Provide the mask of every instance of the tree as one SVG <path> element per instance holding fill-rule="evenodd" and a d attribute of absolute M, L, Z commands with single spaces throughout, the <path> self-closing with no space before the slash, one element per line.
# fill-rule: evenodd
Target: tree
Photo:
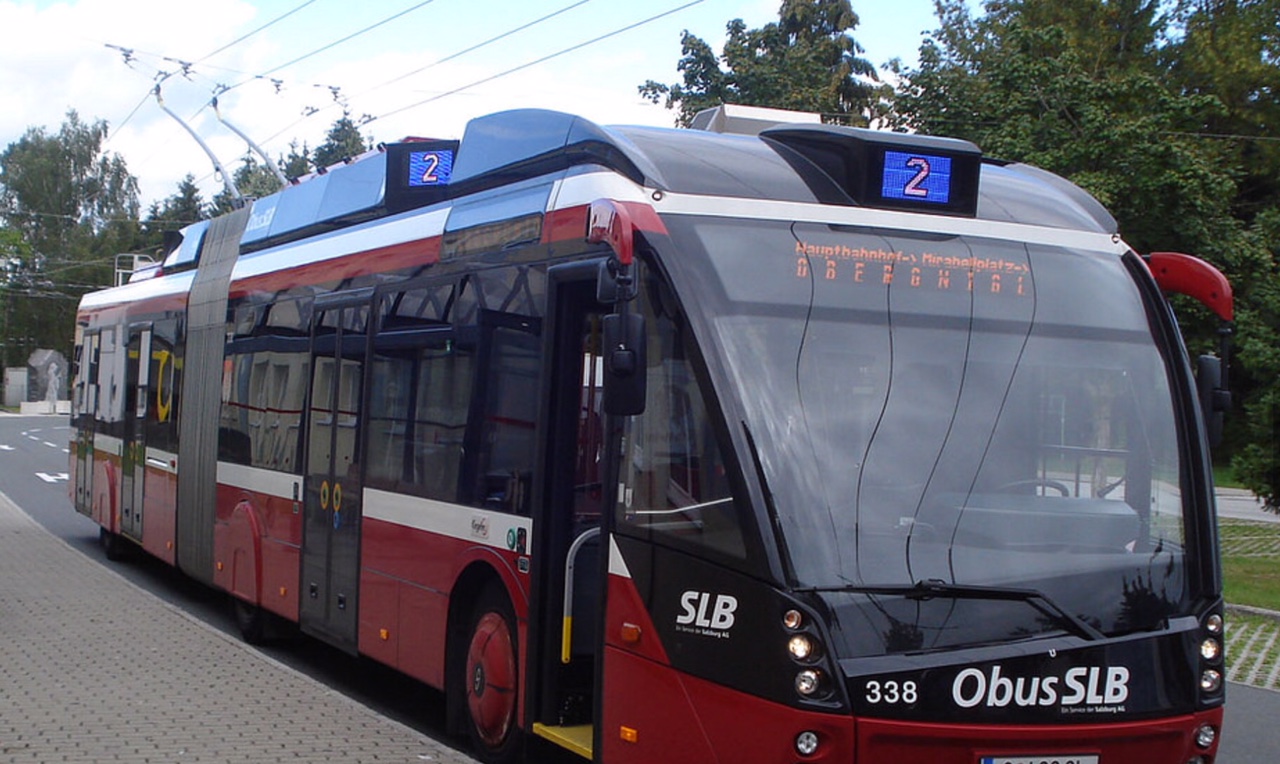
<path fill-rule="evenodd" d="M 36 252 L 53 257 L 82 257 L 88 255 L 95 239 L 112 242 L 128 242 L 135 235 L 139 208 L 137 180 L 129 173 L 122 157 L 102 151 L 107 134 L 106 122 L 83 123 L 75 111 L 69 111 L 59 133 L 50 136 L 44 128 L 32 127 L 0 155 L 0 212 L 9 226 L 19 230 Z"/>
<path fill-rule="evenodd" d="M 0 297 L 3 301 L 0 305 L 0 330 L 0 366 L 21 365 L 26 362 L 23 356 L 24 343 L 13 343 L 10 338 L 16 336 L 10 332 L 9 319 L 13 311 L 14 293 L 19 293 L 26 288 L 30 277 L 28 272 L 34 263 L 30 246 L 24 239 L 19 231 L 9 228 L 0 227 Z"/>
<path fill-rule="evenodd" d="M 233 181 L 241 196 L 250 199 L 261 198 L 275 193 L 283 188 L 281 182 L 269 167 L 258 162 L 252 154 L 246 154 L 233 175 Z M 215 195 L 212 205 L 215 216 L 224 214 L 236 208 L 229 192 L 225 190 Z M 284 164 L 282 159 L 278 164 Z"/>
<path fill-rule="evenodd" d="M 296 179 L 308 174 L 313 169 L 309 158 L 310 152 L 304 142 L 300 148 L 296 141 L 291 141 L 289 145 L 289 153 L 279 162 L 281 170 L 287 178 Z"/>
<path fill-rule="evenodd" d="M 366 139 L 360 132 L 359 128 L 351 119 L 349 113 L 344 111 L 343 115 L 332 125 L 323 143 L 314 150 L 312 162 L 316 168 L 324 168 L 341 161 L 358 156 L 373 147 L 372 141 Z"/>
<path fill-rule="evenodd" d="M 727 23 L 728 38 L 718 59 L 708 44 L 686 30 L 682 36 L 682 57 L 677 67 L 683 74 L 683 83 L 668 85 L 650 80 L 638 88 L 641 94 L 655 103 L 664 102 L 668 109 L 678 109 L 677 124 L 688 126 L 698 111 L 724 103 L 772 107 L 821 113 L 826 116 L 864 125 L 877 110 L 877 98 L 886 91 L 874 83 L 879 83 L 874 66 L 859 55 L 864 52 L 851 35 L 859 21 L 848 0 L 782 0 L 778 21 L 750 31 L 740 18 Z"/>
<path fill-rule="evenodd" d="M 1158 31 L 1149 26 L 1150 10 L 1128 0 L 1119 5 L 1134 5 L 1132 18 L 1121 20 L 1104 11 L 1105 0 L 1075 0 L 1066 6 L 1047 0 L 1030 0 L 991 7 L 999 11 L 973 19 L 962 0 L 939 2 L 941 29 L 922 46 L 920 69 L 897 72 L 904 78 L 895 103 L 896 127 L 970 139 L 989 155 L 1036 165 L 1068 177 L 1099 198 L 1124 225 L 1125 236 L 1138 250 L 1173 249 L 1201 252 L 1220 246 L 1231 225 L 1228 202 L 1234 190 L 1231 175 L 1224 171 L 1215 148 L 1190 135 L 1221 106 L 1211 97 L 1169 91 L 1149 46 L 1121 45 L 1119 40 L 1154 39 Z M 1126 28 L 1113 44 L 1098 44 L 1101 36 L 1084 33 L 1097 16 L 1112 19 L 1107 28 Z M 1069 6 L 1080 12 L 1074 20 L 1061 18 Z M 1038 18 L 1055 18 L 1055 24 L 1039 25 Z M 1088 42 L 1082 50 L 1073 40 Z"/>
<path fill-rule="evenodd" d="M 85 123 L 71 110 L 56 135 L 34 126 L 0 154 L 0 215 L 8 228 L 18 233 L 26 246 L 16 278 L 9 279 L 4 292 L 6 328 L 5 364 L 25 363 L 27 354 L 37 347 L 57 348 L 69 353 L 77 297 L 85 291 L 112 283 L 114 255 L 131 250 L 140 242 L 138 185 L 120 156 L 103 150 L 108 128 L 104 122 Z"/>
<path fill-rule="evenodd" d="M 1276 124 L 1280 124 L 1280 0 L 1203 0 L 1179 4 L 1177 20 L 1185 33 L 1164 51 L 1171 82 L 1184 92 L 1214 97 L 1223 108 L 1207 117 L 1201 128 L 1203 139 L 1216 144 L 1223 163 L 1236 177 L 1236 191 L 1229 201 L 1233 215 L 1244 228 L 1231 274 L 1238 304 L 1238 363 L 1233 366 L 1233 386 L 1241 395 L 1241 414 L 1232 430 L 1232 466 L 1237 478 L 1265 498 L 1270 509 L 1280 511 L 1280 380 L 1280 232 L 1280 144 L 1275 141 Z"/>
<path fill-rule="evenodd" d="M 1177 19 L 1185 32 L 1166 52 L 1166 64 L 1171 81 L 1184 92 L 1212 96 L 1222 105 L 1222 111 L 1208 116 L 1202 129 L 1222 140 L 1233 137 L 1221 147 L 1232 155 L 1231 164 L 1241 173 L 1234 213 L 1247 221 L 1280 200 L 1280 144 L 1273 140 L 1280 121 L 1280 0 L 1203 0 L 1184 4 Z"/>
<path fill-rule="evenodd" d="M 986 3 L 986 15 L 973 16 L 961 0 L 938 1 L 939 28 L 922 46 L 919 68 L 895 71 L 903 79 L 895 100 L 893 122 L 897 127 L 970 139 L 989 155 L 1033 164 L 1064 175 L 1097 196 L 1116 217 L 1128 242 L 1141 252 L 1168 250 L 1192 252 L 1213 262 L 1230 277 L 1236 289 L 1239 362 L 1232 370 L 1247 416 L 1233 418 L 1221 457 L 1229 456 L 1248 485 L 1280 510 L 1280 341 L 1276 257 L 1280 249 L 1280 200 L 1274 190 L 1278 167 L 1268 166 L 1255 178 L 1245 151 L 1259 152 L 1260 140 L 1250 150 L 1206 134 L 1207 125 L 1245 137 L 1274 131 L 1277 0 L 1212 0 L 1179 7 L 1178 14 L 1163 14 L 1156 0 L 1012 0 Z M 1183 327 L 1194 352 L 1209 348 L 1215 329 L 1204 311 L 1179 303 Z M 1228 15 L 1260 6 L 1271 9 L 1246 21 Z"/>
<path fill-rule="evenodd" d="M 210 210 L 202 198 L 193 175 L 189 174 L 178 184 L 177 191 L 162 202 L 153 202 L 143 223 L 144 242 L 141 248 L 149 250 L 157 248 L 161 245 L 164 231 L 175 231 L 195 222 L 208 218 Z"/>

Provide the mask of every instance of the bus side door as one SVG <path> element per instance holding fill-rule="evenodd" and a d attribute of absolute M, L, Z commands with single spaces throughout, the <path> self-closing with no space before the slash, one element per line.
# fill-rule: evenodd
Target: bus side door
<path fill-rule="evenodd" d="M 145 429 L 150 389 L 149 381 L 152 331 L 151 324 L 131 327 L 126 352 L 125 386 L 126 390 L 122 451 L 120 532 L 141 543 L 143 528 L 145 473 L 147 463 Z"/>
<path fill-rule="evenodd" d="M 370 291 L 317 300 L 312 324 L 311 375 L 306 432 L 305 486 L 299 619 L 302 630 L 354 654 L 357 644 L 360 531 L 361 527 L 363 390 Z"/>
<path fill-rule="evenodd" d="M 95 437 L 98 395 L 99 351 L 100 336 L 97 331 L 85 332 L 80 358 L 79 377 L 76 384 L 75 399 L 76 408 L 75 425 L 77 429 L 75 507 L 78 512 L 87 516 L 92 514 L 92 489 L 93 485 Z"/>

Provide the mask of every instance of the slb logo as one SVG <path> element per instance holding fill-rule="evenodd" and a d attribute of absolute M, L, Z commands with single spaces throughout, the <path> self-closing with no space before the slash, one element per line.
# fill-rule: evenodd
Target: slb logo
<path fill-rule="evenodd" d="M 726 594 L 713 594 L 691 590 L 684 592 L 681 596 L 682 613 L 675 619 L 678 625 L 725 632 L 733 626 L 735 619 L 734 614 L 738 605 L 737 598 Z"/>

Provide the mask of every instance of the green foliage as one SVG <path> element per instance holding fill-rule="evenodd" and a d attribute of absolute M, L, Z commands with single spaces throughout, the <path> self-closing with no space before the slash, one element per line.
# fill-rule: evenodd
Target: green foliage
<path fill-rule="evenodd" d="M 140 240 L 138 186 L 121 156 L 103 151 L 108 128 L 104 122 L 85 123 L 71 110 L 55 135 L 35 126 L 0 153 L 0 214 L 7 228 L 18 233 L 28 249 L 2 292 L 3 352 L 0 363 L 24 364 L 29 353 L 37 347 L 54 348 L 68 354 L 77 298 L 85 291 L 111 283 L 114 254 L 130 251 Z"/>
<path fill-rule="evenodd" d="M 1162 60 L 1172 83 L 1184 92 L 1213 97 L 1222 107 L 1205 118 L 1201 131 L 1202 139 L 1215 145 L 1221 163 L 1233 175 L 1235 192 L 1228 200 L 1233 219 L 1240 224 L 1239 235 L 1230 241 L 1233 251 L 1226 260 L 1237 300 L 1237 361 L 1233 368 L 1233 388 L 1240 394 L 1241 406 L 1233 426 L 1230 454 L 1234 472 L 1247 487 L 1262 495 L 1271 510 L 1280 511 L 1280 233 L 1280 141 L 1276 141 L 1275 126 L 1280 123 L 1280 0 L 1205 0 L 1180 5 L 1177 18 L 1186 33 L 1163 52 Z"/>
<path fill-rule="evenodd" d="M 162 242 L 164 232 L 177 230 L 208 217 L 210 210 L 202 198 L 193 176 L 188 174 L 179 182 L 177 191 L 162 202 L 154 202 L 150 207 L 146 218 L 143 222 L 144 241 L 139 248 L 150 251 L 159 248 Z"/>
<path fill-rule="evenodd" d="M 31 258 L 32 252 L 30 245 L 23 237 L 20 231 L 0 226 L 0 266 L 3 266 L 3 274 L 0 279 L 7 283 L 20 266 Z"/>
<path fill-rule="evenodd" d="M 1225 452 L 1242 482 L 1280 509 L 1280 298 L 1275 260 L 1280 248 L 1280 167 L 1267 125 L 1276 125 L 1280 78 L 1277 23 L 1280 0 L 1212 1 L 1181 5 L 1166 15 L 1159 0 L 1013 0 L 987 3 L 984 16 L 972 15 L 962 0 L 938 0 L 940 29 L 922 44 L 919 68 L 895 71 L 902 79 L 892 118 L 896 127 L 972 139 L 989 155 L 1032 164 L 1066 176 L 1096 196 L 1114 214 L 1127 241 L 1140 252 L 1167 250 L 1192 252 L 1216 264 L 1234 283 L 1237 311 L 1237 353 L 1231 379 L 1245 415 L 1230 418 Z M 1204 310 L 1191 309 L 1180 316 L 1194 353 L 1212 348 L 1215 328 Z"/>
<path fill-rule="evenodd" d="M 1185 30 L 1182 40 L 1165 50 L 1164 63 L 1172 82 L 1185 92 L 1206 95 L 1216 99 L 1224 108 L 1204 121 L 1202 131 L 1216 138 L 1237 174 L 1239 190 L 1234 202 L 1237 216 L 1247 220 L 1269 207 L 1274 207 L 1280 195 L 1280 141 L 1274 140 L 1280 111 L 1280 0 L 1208 0 L 1196 3 L 1184 3 L 1177 18 Z M 1256 135 L 1270 140 L 1248 140 Z"/>
<path fill-rule="evenodd" d="M 314 150 L 312 161 L 315 168 L 325 168 L 346 159 L 355 157 L 372 148 L 372 142 L 364 137 L 357 126 L 351 119 L 349 114 L 344 112 L 343 116 L 334 122 L 326 136 L 326 140 Z"/>
<path fill-rule="evenodd" d="M 264 197 L 275 193 L 281 189 L 283 185 L 269 166 L 259 163 L 252 154 L 246 154 L 233 175 L 234 183 L 242 198 L 255 199 Z M 235 210 L 235 202 L 228 191 L 224 190 L 215 196 L 212 204 L 214 217 Z M 285 160 L 280 160 L 279 164 L 283 166 Z"/>
<path fill-rule="evenodd" d="M 126 240 L 135 234 L 139 207 L 137 182 L 128 172 L 123 159 L 119 155 L 102 152 L 107 130 L 105 122 L 83 123 L 75 111 L 69 111 L 59 133 L 51 135 L 42 128 L 31 128 L 0 155 L 0 212 L 9 226 L 19 230 L 37 252 L 55 257 L 84 255 L 93 248 L 89 242 L 104 234 L 113 240 Z"/>
<path fill-rule="evenodd" d="M 1255 521 L 1224 519 L 1219 527 L 1225 597 L 1229 603 L 1280 611 L 1280 590 L 1274 573 L 1280 560 L 1280 525 Z"/>
<path fill-rule="evenodd" d="M 289 143 L 289 154 L 280 161 L 280 167 L 286 178 L 296 179 L 308 174 L 312 169 L 309 157 L 310 152 L 304 142 L 300 148 L 295 140 Z"/>
<path fill-rule="evenodd" d="M 749 31 L 740 18 L 727 24 L 728 37 L 719 59 L 706 42 L 686 30 L 682 36 L 682 54 L 677 70 L 683 72 L 683 83 L 668 85 L 649 80 L 638 91 L 654 103 L 664 102 L 668 109 L 678 109 L 677 124 L 687 126 L 698 111 L 725 103 L 760 106 L 814 112 L 864 125 L 885 90 L 873 84 L 877 80 L 874 66 L 859 55 L 864 52 L 851 35 L 859 21 L 848 0 L 782 0 L 778 21 Z M 721 70 L 721 59 L 728 70 Z"/>

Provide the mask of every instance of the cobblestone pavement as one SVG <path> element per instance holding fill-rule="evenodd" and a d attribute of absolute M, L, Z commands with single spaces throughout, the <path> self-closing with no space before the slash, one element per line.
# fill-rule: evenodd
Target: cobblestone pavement
<path fill-rule="evenodd" d="M 1266 689 L 1280 690 L 1280 621 L 1275 614 L 1253 613 L 1238 609 L 1230 609 L 1226 642 L 1226 650 L 1228 667 L 1227 680 Z"/>
<path fill-rule="evenodd" d="M 1229 681 L 1280 691 L 1280 613 L 1262 609 L 1228 605 L 1226 648 Z M 1257 506 L 1220 517 L 1220 545 L 1223 556 L 1241 560 L 1258 561 L 1266 565 L 1273 563 L 1280 573 L 1280 525 L 1274 521 L 1275 514 L 1262 512 Z M 1224 506 L 1220 491 L 1219 506 Z M 1238 501 L 1240 507 L 1248 506 Z"/>
<path fill-rule="evenodd" d="M 362 762 L 473 762 L 469 757 L 387 718 L 215 630 L 88 559 L 45 531 L 0 493 L 0 763 L 15 764 L 61 762 Z"/>

